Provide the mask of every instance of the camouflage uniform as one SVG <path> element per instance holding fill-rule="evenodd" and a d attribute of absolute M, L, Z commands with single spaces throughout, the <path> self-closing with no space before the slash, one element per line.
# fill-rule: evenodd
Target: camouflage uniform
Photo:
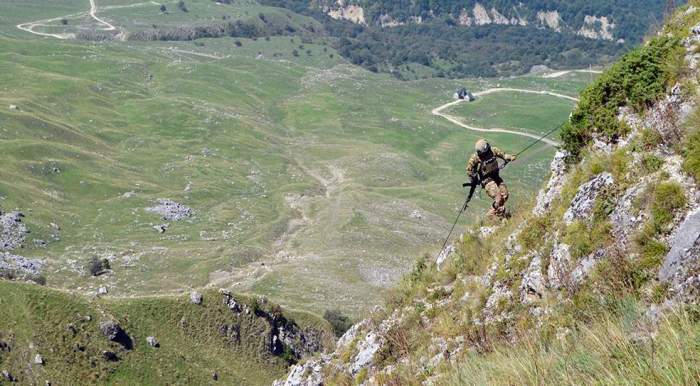
<path fill-rule="evenodd" d="M 503 181 L 499 174 L 498 166 L 496 158 L 500 158 L 506 161 L 511 161 L 515 159 L 515 156 L 506 153 L 496 147 L 490 148 L 489 146 L 489 151 L 485 154 L 481 156 L 475 153 L 469 159 L 466 166 L 467 173 L 470 178 L 481 178 L 481 185 L 486 191 L 489 197 L 494 200 L 488 215 L 501 218 L 506 217 L 506 211 L 505 204 L 509 195 L 506 184 Z"/>

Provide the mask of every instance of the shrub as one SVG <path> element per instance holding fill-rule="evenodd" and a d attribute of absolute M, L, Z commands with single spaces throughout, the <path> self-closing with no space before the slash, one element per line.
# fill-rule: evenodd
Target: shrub
<path fill-rule="evenodd" d="M 662 137 L 658 131 L 652 128 L 646 128 L 641 131 L 640 135 L 639 140 L 642 146 L 643 150 L 650 150 L 654 148 L 659 145 L 662 141 Z"/>
<path fill-rule="evenodd" d="M 37 275 L 31 275 L 27 277 L 28 280 L 34 282 L 34 283 L 42 286 L 46 285 L 47 281 L 46 277 L 44 275 L 40 274 L 35 274 Z"/>
<path fill-rule="evenodd" d="M 340 310 L 335 309 L 333 310 L 326 310 L 323 317 L 330 323 L 335 333 L 336 337 L 340 337 L 352 326 L 352 322 L 350 318 L 342 314 Z"/>
<path fill-rule="evenodd" d="M 561 132 L 564 147 L 577 159 L 582 149 L 591 141 L 593 134 L 598 134 L 610 140 L 614 140 L 629 129 L 616 118 L 618 107 L 630 105 L 640 111 L 656 100 L 665 90 L 670 76 L 664 65 L 679 43 L 677 39 L 665 37 L 656 37 L 647 44 L 628 53 L 582 93 L 580 101 L 570 118 L 564 125 Z"/>
<path fill-rule="evenodd" d="M 299 53 L 295 48 L 292 52 L 292 55 L 295 57 L 299 57 Z"/>
<path fill-rule="evenodd" d="M 68 24 L 68 20 L 64 18 L 62 18 L 61 21 L 60 21 L 62 25 L 66 25 Z"/>
<path fill-rule="evenodd" d="M 163 13 L 167 12 L 167 7 L 163 4 L 161 4 L 159 9 L 161 9 L 159 10 Z"/>
<path fill-rule="evenodd" d="M 241 47 L 243 45 L 241 41 L 240 40 L 236 40 L 235 39 L 234 44 L 237 47 Z"/>
<path fill-rule="evenodd" d="M 659 158 L 652 154 L 645 154 L 642 159 L 641 162 L 644 173 L 649 174 L 657 171 L 662 167 L 663 161 Z"/>
<path fill-rule="evenodd" d="M 100 259 L 94 256 L 86 263 L 86 271 L 90 273 L 90 275 L 94 276 L 98 276 L 105 273 L 106 271 L 110 269 L 110 265 L 109 260 L 105 259 Z"/>
<path fill-rule="evenodd" d="M 183 12 L 189 12 L 189 11 L 184 1 L 183 0 L 179 0 L 177 4 L 178 9 Z"/>

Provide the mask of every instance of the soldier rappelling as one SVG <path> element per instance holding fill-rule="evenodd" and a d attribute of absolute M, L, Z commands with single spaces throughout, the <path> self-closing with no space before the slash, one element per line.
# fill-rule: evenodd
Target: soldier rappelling
<path fill-rule="evenodd" d="M 515 160 L 516 156 L 504 152 L 496 147 L 492 148 L 486 140 L 480 138 L 475 145 L 475 152 L 468 161 L 466 167 L 467 174 L 474 185 L 479 183 L 493 201 L 491 209 L 489 211 L 489 215 L 496 218 L 505 218 L 508 214 L 506 210 L 505 204 L 509 197 L 509 193 L 506 185 L 500 176 L 499 172 L 501 168 L 498 161 L 499 157 L 507 163 Z"/>
<path fill-rule="evenodd" d="M 504 168 L 508 163 L 513 161 L 520 155 L 560 128 L 562 126 L 558 126 L 547 132 L 514 155 L 508 154 L 497 148 L 492 148 L 486 140 L 482 139 L 476 142 L 475 147 L 476 153 L 470 157 L 466 168 L 470 181 L 461 185 L 470 188 L 464 204 L 458 213 L 443 243 L 440 254 L 442 254 L 462 213 L 466 211 L 476 189 L 479 185 L 486 190 L 488 195 L 493 199 L 492 207 L 488 213 L 495 218 L 502 218 L 507 217 L 507 212 L 505 208 L 505 204 L 509 196 L 507 188 L 503 180 L 500 176 L 500 170 Z M 498 161 L 499 158 L 506 162 L 501 165 Z"/>

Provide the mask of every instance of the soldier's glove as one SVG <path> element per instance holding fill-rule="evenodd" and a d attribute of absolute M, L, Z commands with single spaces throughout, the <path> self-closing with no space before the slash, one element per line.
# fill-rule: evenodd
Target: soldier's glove
<path fill-rule="evenodd" d="M 506 155 L 505 158 L 506 161 L 509 162 L 515 161 L 517 158 L 517 156 L 515 155 Z"/>

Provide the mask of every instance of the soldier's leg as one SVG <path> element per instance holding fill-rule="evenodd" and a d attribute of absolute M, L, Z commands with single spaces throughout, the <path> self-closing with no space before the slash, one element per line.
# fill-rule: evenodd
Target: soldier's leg
<path fill-rule="evenodd" d="M 506 208 L 505 204 L 507 201 L 509 197 L 509 193 L 506 184 L 502 182 L 498 187 L 499 191 L 499 196 L 501 201 L 498 209 L 500 217 L 501 216 L 505 216 L 506 214 Z"/>
<path fill-rule="evenodd" d="M 490 216 L 494 216 L 498 215 L 497 210 L 498 207 L 496 203 L 500 199 L 500 195 L 499 188 L 497 182 L 491 181 L 484 186 L 484 189 L 489 197 L 494 200 L 491 208 L 488 213 Z"/>

